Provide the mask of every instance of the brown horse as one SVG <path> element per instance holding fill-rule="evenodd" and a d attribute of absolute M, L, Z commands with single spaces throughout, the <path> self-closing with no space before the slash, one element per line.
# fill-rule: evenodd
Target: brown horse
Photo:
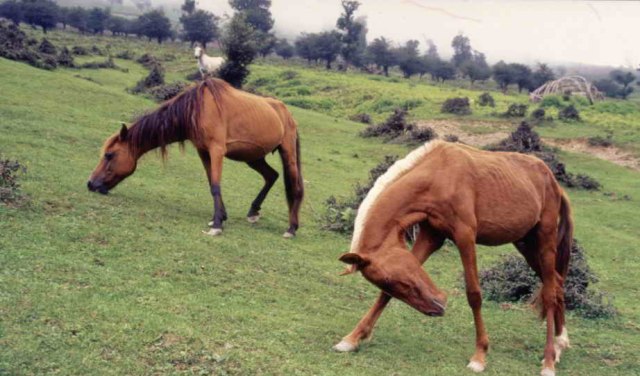
<path fill-rule="evenodd" d="M 493 245 L 513 243 L 542 281 L 541 297 L 543 317 L 547 318 L 547 326 L 542 375 L 554 375 L 555 364 L 564 348 L 568 347 L 568 336 L 565 328 L 563 281 L 567 274 L 573 229 L 568 199 L 545 164 L 537 158 L 516 153 L 488 152 L 457 144 L 435 141 L 424 145 L 393 165 L 375 184 L 359 208 L 350 252 L 342 255 L 339 260 L 352 265 L 347 272 L 361 271 L 364 277 L 382 290 L 378 300 L 350 334 L 333 348 L 339 351 L 354 351 L 361 341 L 369 337 L 377 320 L 392 297 L 399 299 L 426 315 L 441 316 L 445 312 L 446 296 L 435 285 L 421 266 L 431 254 L 441 247 L 445 239 L 451 239 L 459 250 L 464 270 L 467 299 L 472 310 L 476 329 L 476 349 L 468 367 L 477 372 L 484 371 L 489 343 L 481 315 L 481 294 L 476 263 L 476 244 Z M 414 224 L 419 224 L 420 230 L 411 252 L 407 252 L 403 233 Z"/>
<path fill-rule="evenodd" d="M 296 123 L 285 105 L 278 100 L 261 97 L 235 89 L 222 80 L 210 79 L 194 85 L 173 99 L 166 102 L 154 111 L 140 117 L 128 128 L 123 123 L 121 131 L 106 140 L 101 159 L 88 182 L 89 190 L 105 194 L 135 171 L 138 159 L 148 151 L 159 148 L 165 158 L 167 144 L 189 140 L 197 150 L 206 171 L 214 204 L 213 220 L 208 224 L 212 227 L 207 234 L 216 235 L 222 234 L 222 226 L 227 217 L 222 198 L 220 184 L 224 157 L 245 162 L 264 177 L 265 183 L 250 207 L 247 218 L 252 223 L 259 220 L 261 205 L 279 175 L 266 161 L 265 157 L 268 153 L 278 151 L 282 159 L 286 194 L 289 207 L 289 227 L 283 236 L 288 237 L 294 236 L 298 227 L 298 215 L 303 197 L 303 183 L 300 160 L 300 146 Z"/>

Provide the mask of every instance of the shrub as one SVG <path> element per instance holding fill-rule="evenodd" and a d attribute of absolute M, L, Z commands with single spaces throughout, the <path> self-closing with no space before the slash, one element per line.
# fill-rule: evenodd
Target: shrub
<path fill-rule="evenodd" d="M 74 59 L 67 47 L 64 47 L 61 51 L 57 59 L 57 63 L 61 66 L 71 68 L 75 66 Z"/>
<path fill-rule="evenodd" d="M 81 46 L 74 46 L 71 51 L 73 55 L 83 56 L 89 54 L 89 51 L 85 48 Z"/>
<path fill-rule="evenodd" d="M 478 102 L 479 105 L 484 107 L 485 106 L 495 107 L 495 101 L 493 97 L 487 92 L 483 92 L 479 97 Z"/>
<path fill-rule="evenodd" d="M 165 101 L 170 99 L 176 96 L 182 92 L 187 85 L 182 82 L 176 82 L 172 83 L 153 87 L 149 90 L 150 94 L 158 101 Z"/>
<path fill-rule="evenodd" d="M 544 109 L 545 108 L 538 108 L 531 113 L 531 117 L 533 121 L 539 122 L 545 120 L 546 112 Z"/>
<path fill-rule="evenodd" d="M 130 91 L 133 93 L 141 93 L 146 91 L 151 88 L 166 84 L 165 83 L 164 76 L 164 72 L 160 64 L 156 64 L 152 66 L 152 67 L 148 75 L 137 83 L 135 87 Z"/>
<path fill-rule="evenodd" d="M 137 62 L 149 69 L 150 69 L 154 66 L 159 64 L 159 62 L 155 57 L 151 55 L 146 53 L 136 60 L 136 62 Z"/>
<path fill-rule="evenodd" d="M 344 201 L 336 199 L 334 196 L 330 196 L 325 202 L 326 208 L 324 226 L 328 230 L 337 232 L 347 234 L 352 232 L 358 208 L 378 178 L 387 171 L 387 170 L 399 157 L 387 155 L 382 162 L 369 171 L 369 179 L 365 185 L 357 184 L 354 188 L 354 196 L 351 197 Z"/>
<path fill-rule="evenodd" d="M 93 45 L 90 50 L 91 55 L 92 54 L 99 55 L 104 55 L 104 53 L 98 46 L 94 45 Z"/>
<path fill-rule="evenodd" d="M 366 124 L 371 124 L 372 122 L 371 116 L 365 113 L 358 113 L 360 114 L 353 115 L 349 117 L 350 120 Z"/>
<path fill-rule="evenodd" d="M 87 69 L 119 69 L 113 60 L 111 56 L 109 56 L 106 60 L 99 62 L 88 62 L 81 65 L 80 68 Z"/>
<path fill-rule="evenodd" d="M 559 111 L 558 116 L 559 120 L 574 121 L 579 121 L 581 120 L 579 112 L 576 107 L 572 104 L 563 108 Z"/>
<path fill-rule="evenodd" d="M 446 100 L 443 104 L 441 108 L 441 113 L 449 113 L 459 115 L 467 115 L 471 114 L 471 111 L 468 97 L 463 97 L 461 98 L 450 98 Z"/>
<path fill-rule="evenodd" d="M 506 117 L 522 117 L 526 116 L 527 108 L 528 110 L 528 105 L 524 104 L 510 104 L 507 110 L 503 115 Z"/>
<path fill-rule="evenodd" d="M 51 55 L 56 55 L 57 53 L 57 49 L 48 39 L 44 38 L 43 39 L 39 46 L 38 47 L 38 51 L 41 53 Z"/>
<path fill-rule="evenodd" d="M 361 132 L 361 137 L 384 137 L 391 139 L 399 136 L 411 125 L 407 123 L 406 117 L 408 114 L 408 110 L 401 108 L 396 108 L 393 113 L 389 116 L 385 122 L 377 125 L 371 125 Z"/>
<path fill-rule="evenodd" d="M 120 59 L 129 60 L 133 60 L 135 57 L 135 53 L 129 50 L 125 50 L 116 54 L 115 57 Z"/>
<path fill-rule="evenodd" d="M 201 79 L 202 77 L 201 73 L 199 71 L 195 71 L 185 76 L 186 79 L 190 81 L 197 81 Z"/>
<path fill-rule="evenodd" d="M 7 205 L 19 206 L 25 200 L 25 196 L 21 193 L 20 189 L 19 176 L 27 171 L 25 166 L 16 160 L 13 161 L 3 157 L 0 157 L 0 203 Z"/>
<path fill-rule="evenodd" d="M 613 145 L 613 133 L 612 131 L 608 131 L 605 137 L 599 136 L 588 137 L 588 144 L 591 146 L 609 147 Z"/>
<path fill-rule="evenodd" d="M 530 300 L 539 287 L 539 279 L 526 262 L 523 257 L 515 255 L 504 256 L 501 262 L 487 269 L 481 270 L 479 274 L 481 287 L 486 298 L 498 302 L 516 302 Z M 591 284 L 596 283 L 598 279 L 588 265 L 584 250 L 575 238 L 571 251 L 571 259 L 567 276 L 564 283 L 565 297 L 565 305 L 568 310 L 575 310 L 579 315 L 589 318 L 606 318 L 615 316 L 617 312 L 604 293 L 597 291 L 592 291 L 588 289 Z"/>
<path fill-rule="evenodd" d="M 554 107 L 558 109 L 564 108 L 564 104 L 561 97 L 556 95 L 549 95 L 544 97 L 540 103 L 540 106 L 544 108 L 550 107 Z"/>
<path fill-rule="evenodd" d="M 531 127 L 527 122 L 522 122 L 516 130 L 510 134 L 508 138 L 501 141 L 498 144 L 489 146 L 487 150 L 518 152 L 520 153 L 531 154 L 541 159 L 550 168 L 558 182 L 568 187 L 589 190 L 599 190 L 601 186 L 596 180 L 586 175 L 575 175 L 566 171 L 565 165 L 559 159 L 554 151 L 544 146 L 541 141 L 539 136 Z"/>
<path fill-rule="evenodd" d="M 409 126 L 408 132 L 406 132 L 405 140 L 402 140 L 402 142 L 413 144 L 411 143 L 424 143 L 432 140 L 437 138 L 437 134 L 432 128 L 427 126 L 419 127 L 415 125 Z"/>

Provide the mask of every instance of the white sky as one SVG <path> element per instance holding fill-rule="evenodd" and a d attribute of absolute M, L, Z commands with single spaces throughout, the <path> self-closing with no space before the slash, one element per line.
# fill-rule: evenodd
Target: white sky
<path fill-rule="evenodd" d="M 581 1 L 449 0 L 359 0 L 362 4 L 356 15 L 367 17 L 369 33 L 367 37 L 369 41 L 379 36 L 384 36 L 398 43 L 411 39 L 418 39 L 424 48 L 426 39 L 432 39 L 437 45 L 442 56 L 451 56 L 450 42 L 460 31 L 470 38 L 472 47 L 486 54 L 491 63 L 501 59 L 529 63 L 540 61 L 554 63 L 569 62 L 589 64 L 638 67 L 640 63 L 640 1 Z M 277 34 L 293 39 L 301 32 L 314 32 L 333 28 L 341 11 L 340 0 L 272 0 L 272 10 Z M 218 15 L 233 13 L 226 0 L 198 0 L 198 6 L 212 11 Z M 155 3 L 171 0 L 159 0 Z"/>

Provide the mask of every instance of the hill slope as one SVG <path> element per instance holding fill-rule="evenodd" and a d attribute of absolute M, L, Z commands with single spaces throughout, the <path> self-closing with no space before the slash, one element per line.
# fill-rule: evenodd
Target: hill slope
<path fill-rule="evenodd" d="M 287 220 L 282 183 L 278 183 L 265 203 L 261 222 L 252 227 L 243 217 L 261 184 L 259 176 L 242 164 L 226 161 L 222 188 L 230 216 L 224 236 L 216 239 L 200 234 L 210 216 L 211 202 L 200 162 L 189 146 L 183 156 L 175 147 L 165 167 L 154 155 L 145 156 L 136 173 L 108 196 L 93 195 L 85 189 L 86 179 L 97 161 L 102 140 L 117 129 L 120 121 L 155 105 L 148 100 L 125 93 L 124 86 L 132 86 L 143 72 L 131 65 L 130 73 L 111 71 L 89 72 L 69 70 L 46 72 L 0 58 L 0 152 L 25 162 L 29 168 L 23 184 L 32 204 L 20 210 L 0 206 L 0 374 L 171 374 L 175 373 L 256 374 L 381 374 L 466 375 L 464 366 L 474 347 L 472 318 L 461 285 L 461 268 L 456 249 L 444 247 L 426 265 L 436 282 L 449 294 L 449 307 L 444 319 L 430 319 L 397 302 L 386 311 L 371 342 L 356 354 L 336 354 L 329 348 L 351 329 L 372 303 L 378 290 L 358 276 L 340 278 L 338 256 L 349 247 L 346 238 L 320 230 L 324 199 L 331 195 L 348 195 L 354 182 L 365 179 L 368 170 L 386 154 L 405 154 L 404 148 L 354 137 L 360 125 L 292 107 L 301 129 L 303 169 L 307 191 L 299 236 L 290 242 L 280 238 Z M 622 315 L 618 320 L 599 322 L 570 317 L 568 322 L 573 348 L 566 352 L 558 369 L 561 375 L 619 375 L 637 372 L 640 331 L 637 284 L 640 194 L 636 173 L 585 156 L 567 155 L 567 161 L 575 172 L 588 171 L 619 197 L 630 194 L 632 201 L 622 201 L 596 193 L 570 192 L 576 213 L 577 233 L 601 279 L 600 287 L 613 293 Z M 536 375 L 544 341 L 543 328 L 532 311 L 518 305 L 508 309 L 487 301 L 483 310 L 492 343 L 486 375 Z M 480 266 L 487 265 L 512 248 L 481 248 Z M 75 76 L 95 75 L 102 85 Z M 276 157 L 268 160 L 281 171 Z"/>

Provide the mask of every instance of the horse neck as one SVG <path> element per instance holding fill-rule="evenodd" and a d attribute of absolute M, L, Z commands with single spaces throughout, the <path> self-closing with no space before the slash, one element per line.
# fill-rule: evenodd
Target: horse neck
<path fill-rule="evenodd" d="M 384 248 L 395 247 L 405 247 L 404 236 L 404 232 L 413 225 L 427 218 L 427 216 L 416 198 L 410 195 L 406 195 L 398 194 L 396 187 L 393 187 L 395 192 L 387 191 L 381 194 L 369 210 L 363 227 L 361 231 L 359 245 L 355 251 L 359 253 L 372 253 Z"/>

